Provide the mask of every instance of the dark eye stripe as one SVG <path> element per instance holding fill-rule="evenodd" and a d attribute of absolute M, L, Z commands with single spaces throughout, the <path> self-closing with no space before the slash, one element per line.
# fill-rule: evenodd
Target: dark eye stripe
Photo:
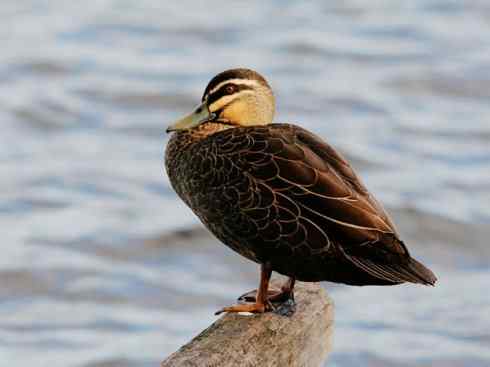
<path fill-rule="evenodd" d="M 208 105 L 210 105 L 221 98 L 222 97 L 230 94 L 227 90 L 228 89 L 227 87 L 233 86 L 233 90 L 232 94 L 234 94 L 243 90 L 250 90 L 254 89 L 251 86 L 243 84 L 239 84 L 227 83 L 211 94 L 207 97 L 208 101 Z"/>
<path fill-rule="evenodd" d="M 249 81 L 251 80 L 256 81 L 260 84 L 270 89 L 265 79 L 261 75 L 254 71 L 249 69 L 241 68 L 236 69 L 232 69 L 222 72 L 217 75 L 210 81 L 205 90 L 203 94 L 202 101 L 206 97 L 208 93 L 212 90 L 218 85 L 229 80 L 236 79 L 240 79 Z"/>

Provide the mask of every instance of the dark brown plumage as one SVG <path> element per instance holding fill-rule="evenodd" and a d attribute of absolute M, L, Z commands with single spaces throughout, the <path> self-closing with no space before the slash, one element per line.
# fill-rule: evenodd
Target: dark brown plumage
<path fill-rule="evenodd" d="M 247 258 L 260 264 L 269 264 L 270 269 L 302 281 L 329 281 L 357 285 L 391 285 L 405 282 L 435 284 L 436 278 L 430 270 L 411 257 L 385 210 L 367 190 L 346 160 L 323 140 L 305 129 L 291 124 L 272 124 L 247 126 L 231 121 L 219 121 L 219 115 L 212 121 L 203 123 L 196 127 L 175 132 L 167 145 L 165 164 L 172 185 L 180 197 L 196 214 L 210 231 L 225 244 Z M 220 80 L 211 82 L 207 92 L 227 79 L 220 76 Z M 238 79 L 236 74 L 228 70 L 228 79 Z"/>
<path fill-rule="evenodd" d="M 211 232 L 227 245 L 249 259 L 259 263 L 270 261 L 275 271 L 305 281 L 331 281 L 357 285 L 376 284 L 394 284 L 404 282 L 434 284 L 435 278 L 431 272 L 409 256 L 407 249 L 399 239 L 393 224 L 382 207 L 369 193 L 349 165 L 333 148 L 305 129 L 290 124 L 274 124 L 264 127 L 251 127 L 228 129 L 202 138 L 199 129 L 174 134 L 168 145 L 166 157 L 167 172 L 177 193 L 198 216 Z"/>

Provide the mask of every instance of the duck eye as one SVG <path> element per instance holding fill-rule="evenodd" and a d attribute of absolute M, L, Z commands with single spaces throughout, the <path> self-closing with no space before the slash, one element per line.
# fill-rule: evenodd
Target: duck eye
<path fill-rule="evenodd" d="M 230 85 L 226 86 L 225 90 L 227 94 L 231 94 L 235 92 L 235 86 L 233 85 Z"/>

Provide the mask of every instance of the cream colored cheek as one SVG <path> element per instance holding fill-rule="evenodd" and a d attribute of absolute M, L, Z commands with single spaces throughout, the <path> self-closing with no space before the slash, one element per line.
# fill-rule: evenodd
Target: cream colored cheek
<path fill-rule="evenodd" d="M 237 101 L 231 104 L 232 105 L 227 106 L 223 112 L 223 117 L 228 120 L 233 121 L 237 123 L 246 122 L 248 119 L 249 109 L 248 109 L 246 104 L 241 101 Z"/>
<path fill-rule="evenodd" d="M 209 106 L 209 110 L 212 112 L 214 112 L 222 108 L 227 104 L 231 102 L 235 97 L 233 96 L 226 96 L 222 97 L 213 103 Z"/>

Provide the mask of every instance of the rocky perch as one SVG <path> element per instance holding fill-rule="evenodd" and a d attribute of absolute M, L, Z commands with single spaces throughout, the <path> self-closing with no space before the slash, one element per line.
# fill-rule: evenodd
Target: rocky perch
<path fill-rule="evenodd" d="M 265 367 L 273 366 L 306 367 L 319 367 L 326 358 L 330 350 L 333 331 L 333 303 L 324 290 L 316 283 L 306 283 L 298 282 L 295 288 L 295 297 L 296 301 L 295 312 L 286 317 L 288 305 L 283 305 L 276 311 L 258 315 L 225 314 L 188 343 L 172 354 L 161 363 L 161 367 L 252 367 L 256 366 Z"/>

